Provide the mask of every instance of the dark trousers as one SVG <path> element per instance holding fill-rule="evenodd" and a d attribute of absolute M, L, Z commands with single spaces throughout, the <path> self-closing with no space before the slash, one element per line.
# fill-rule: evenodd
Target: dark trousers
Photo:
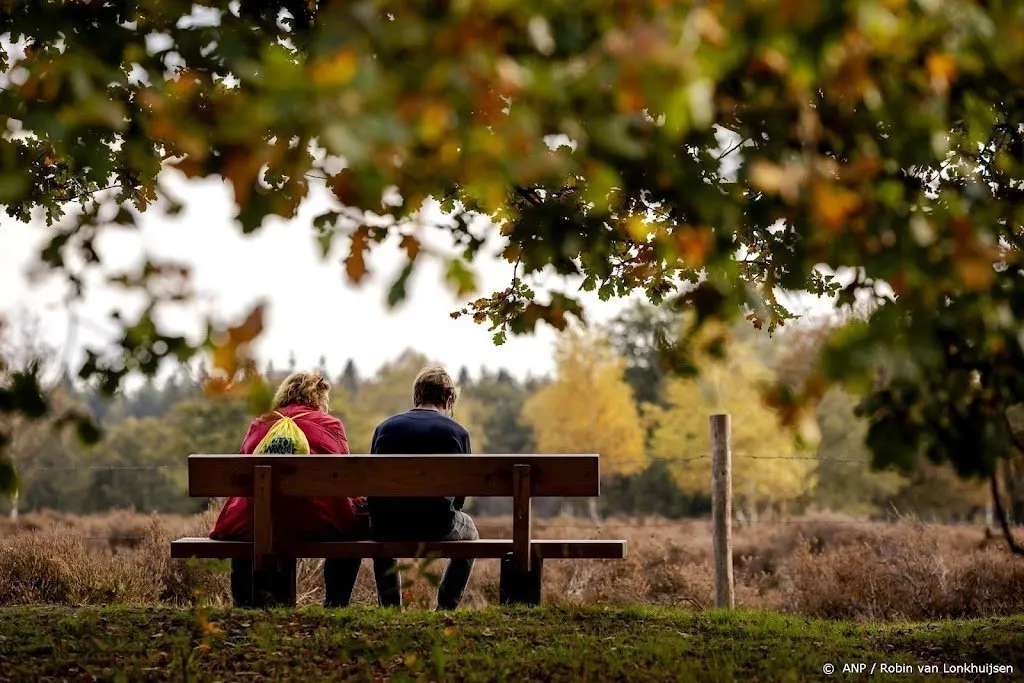
<path fill-rule="evenodd" d="M 352 559 L 325 559 L 323 567 L 325 590 L 324 607 L 344 607 L 349 605 L 361 562 L 359 558 Z M 231 564 L 231 592 L 233 603 L 236 607 L 253 607 L 253 561 L 248 559 L 232 559 Z M 289 592 L 286 583 L 291 582 L 290 592 L 294 592 L 295 571 L 275 571 L 270 584 L 282 584 L 270 586 L 271 592 L 278 594 Z"/>
<path fill-rule="evenodd" d="M 437 597 L 437 607 L 444 610 L 455 609 L 461 602 L 470 578 L 475 560 L 471 558 L 452 558 L 448 562 L 440 582 Z M 402 607 L 401 583 L 401 575 L 396 560 L 392 558 L 374 559 L 374 573 L 378 596 L 378 601 L 381 606 L 389 606 Z M 479 535 L 475 524 L 469 515 L 460 511 L 456 511 L 452 530 L 447 534 L 440 537 L 428 539 L 420 538 L 410 539 L 400 535 L 382 534 L 374 535 L 375 540 L 477 540 Z"/>

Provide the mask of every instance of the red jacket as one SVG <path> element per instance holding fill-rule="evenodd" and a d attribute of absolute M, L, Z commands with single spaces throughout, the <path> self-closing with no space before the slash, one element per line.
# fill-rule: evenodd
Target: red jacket
<path fill-rule="evenodd" d="M 275 538 L 314 539 L 328 540 L 360 537 L 365 520 L 365 498 L 309 498 L 275 497 L 273 510 L 274 534 Z M 289 405 L 278 409 L 282 414 L 292 417 L 309 441 L 311 454 L 349 454 L 349 449 L 344 427 L 340 419 L 302 405 Z M 253 540 L 253 514 L 252 499 L 247 497 L 231 497 L 225 504 L 209 536 L 218 540 Z M 241 454 L 251 454 L 278 418 L 271 413 L 252 420 L 240 451 Z"/>

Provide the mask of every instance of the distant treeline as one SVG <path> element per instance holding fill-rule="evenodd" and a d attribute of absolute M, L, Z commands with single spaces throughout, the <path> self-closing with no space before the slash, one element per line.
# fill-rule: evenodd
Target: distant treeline
<path fill-rule="evenodd" d="M 882 517 L 895 511 L 941 520 L 983 514 L 988 501 L 982 484 L 960 481 L 947 469 L 929 467 L 908 475 L 870 472 L 864 425 L 854 415 L 855 398 L 836 390 L 825 396 L 809 429 L 818 436 L 802 449 L 779 424 L 760 393 L 764 380 L 798 374 L 814 358 L 816 330 L 794 330 L 771 339 L 743 327 L 728 330 L 727 357 L 695 357 L 702 374 L 692 378 L 670 373 L 655 341 L 671 323 L 655 309 L 639 304 L 599 331 L 563 334 L 556 351 L 556 377 L 522 381 L 503 370 L 451 368 L 461 391 L 455 417 L 469 429 L 476 453 L 595 452 L 602 454 L 603 492 L 591 514 L 693 516 L 709 511 L 708 414 L 721 411 L 733 414 L 736 507 L 741 518 L 782 515 L 815 508 Z M 48 508 L 82 514 L 129 507 L 141 512 L 193 513 L 203 508 L 205 501 L 188 498 L 184 466 L 188 453 L 236 453 L 253 413 L 245 400 L 204 395 L 202 374 L 182 366 L 163 383 L 147 382 L 138 389 L 109 398 L 64 379 L 52 388 L 57 406 L 84 406 L 100 421 L 105 433 L 97 447 L 83 448 L 72 433 L 56 432 L 48 422 L 16 422 L 11 450 L 21 476 L 22 490 L 13 505 L 22 511 Z M 352 453 L 367 453 L 373 429 L 381 419 L 410 407 L 412 378 L 430 360 L 410 349 L 366 378 L 352 359 L 333 380 L 332 411 L 345 422 Z M 587 512 L 572 501 L 538 500 L 537 513 Z M 272 386 L 296 367 L 278 368 L 269 364 L 261 371 Z M 502 512 L 502 501 L 470 501 L 478 512 Z M 0 500 L 0 511 L 11 504 Z"/>

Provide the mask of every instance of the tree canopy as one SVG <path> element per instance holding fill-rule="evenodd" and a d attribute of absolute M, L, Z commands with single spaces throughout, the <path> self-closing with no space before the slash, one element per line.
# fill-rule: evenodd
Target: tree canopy
<path fill-rule="evenodd" d="M 537 446 L 543 453 L 599 453 L 602 457 L 602 470 L 608 474 L 632 475 L 642 470 L 648 461 L 644 448 L 644 431 L 630 385 L 624 379 L 625 361 L 613 351 L 607 341 L 593 333 L 572 330 L 560 339 L 556 351 L 556 378 L 549 384 L 541 388 L 526 401 L 522 409 L 523 422 L 531 427 L 536 436 Z"/>
<path fill-rule="evenodd" d="M 732 424 L 732 444 L 736 455 L 732 467 L 736 498 L 741 508 L 753 516 L 759 508 L 783 507 L 816 487 L 814 473 L 818 462 L 807 452 L 798 452 L 792 432 L 780 428 L 777 415 L 763 404 L 760 385 L 770 381 L 773 372 L 755 353 L 750 344 L 733 344 L 727 358 L 718 358 L 705 354 L 698 361 L 703 371 L 695 378 L 673 377 L 664 384 L 662 406 L 648 406 L 647 417 L 654 425 L 650 455 L 669 461 L 669 469 L 683 490 L 692 493 L 707 491 L 711 476 L 711 444 L 708 415 L 727 412 L 735 417 Z M 806 419 L 803 431 L 817 444 L 817 423 Z M 722 332 L 707 324 L 698 336 L 713 336 Z"/>
<path fill-rule="evenodd" d="M 816 449 L 794 454 L 791 441 L 765 406 L 754 379 L 792 379 L 798 362 L 813 368 L 814 349 L 789 330 L 772 344 L 737 322 L 727 359 L 697 359 L 708 371 L 695 381 L 669 376 L 656 386 L 660 404 L 640 404 L 630 390 L 627 370 L 648 354 L 649 318 L 639 311 L 616 324 L 614 334 L 635 356 L 611 353 L 610 344 L 591 327 L 587 336 L 564 335 L 556 379 L 520 381 L 505 370 L 463 373 L 455 417 L 470 430 L 474 452 L 509 453 L 597 450 L 603 455 L 601 512 L 610 515 L 659 515 L 675 518 L 709 513 L 710 499 L 707 484 L 707 411 L 729 410 L 734 416 L 736 495 L 746 518 L 772 507 L 785 514 L 813 508 L 860 515 L 904 514 L 963 520 L 983 513 L 985 485 L 957 479 L 949 465 L 923 467 L 907 479 L 890 472 L 869 473 L 864 438 L 865 420 L 854 416 L 854 399 L 837 389 L 829 392 L 817 410 L 822 437 Z M 0 417 L 0 426 L 12 434 L 7 454 L 16 463 L 21 484 L 18 494 L 0 507 L 12 515 L 49 509 L 82 514 L 129 506 L 141 512 L 197 513 L 207 502 L 187 496 L 185 455 L 236 451 L 257 408 L 243 400 L 203 395 L 203 372 L 183 366 L 167 379 L 135 384 L 108 398 L 96 387 L 79 387 L 61 380 L 46 383 L 51 412 L 41 421 L 10 414 Z M 409 408 L 412 379 L 427 358 L 408 350 L 357 381 L 354 388 L 334 387 L 330 411 L 343 420 L 352 452 L 366 452 L 374 425 L 389 414 Z M 58 428 L 64 415 L 86 408 L 103 426 L 103 439 L 84 449 L 70 431 Z M 1015 520 L 1024 519 L 1020 459 L 1002 468 L 1008 506 Z M 0 335 L 0 355 L 17 367 L 34 357 L 39 345 Z M 504 501 L 470 500 L 474 513 L 507 514 Z M 550 500 L 536 511 L 541 516 L 574 507 L 572 500 Z M 276 387 L 287 375 L 268 367 L 262 379 L 268 388 Z M 711 404 L 716 375 L 724 375 L 724 404 Z M 42 358 L 46 378 L 57 359 Z M 764 351 L 784 347 L 784 358 Z M 720 331 L 709 325 L 701 334 Z"/>
<path fill-rule="evenodd" d="M 418 214 L 428 197 L 440 202 L 460 253 L 447 259 L 447 280 L 467 300 L 476 289 L 471 265 L 489 240 L 476 217 L 492 219 L 514 273 L 509 288 L 472 299 L 461 312 L 493 328 L 496 342 L 546 321 L 560 328 L 581 312 L 576 287 L 614 297 L 638 290 L 696 312 L 695 321 L 741 315 L 770 332 L 794 316 L 777 299 L 780 289 L 833 296 L 841 307 L 863 294 L 877 302 L 868 318 L 831 339 L 822 364 L 797 391 L 776 391 L 773 402 L 791 422 L 833 382 L 850 383 L 866 394 L 867 439 L 879 462 L 952 461 L 960 473 L 989 475 L 1013 444 L 1005 409 L 1024 399 L 1024 354 L 1019 337 L 1024 300 L 1020 255 L 1024 151 L 1024 6 L 1011 0 L 781 0 L 668 3 L 657 0 L 600 0 L 584 3 L 453 1 L 430 6 L 400 0 L 351 2 L 215 2 L 156 0 L 66 3 L 9 0 L 0 5 L 3 135 L 0 139 L 0 201 L 15 220 L 45 219 L 50 238 L 40 254 L 41 266 L 63 273 L 80 296 L 87 272 L 100 267 L 95 240 L 109 225 L 134 225 L 144 210 L 178 211 L 182 202 L 162 189 L 160 174 L 171 167 L 191 178 L 219 176 L 232 187 L 240 230 L 255 233 L 268 215 L 291 218 L 314 182 L 328 185 L 340 205 L 316 218 L 311 234 L 329 255 L 337 238 L 346 243 L 345 272 L 356 283 L 366 275 L 366 253 L 397 234 L 409 263 L 394 283 L 389 301 L 401 300 L 409 274 L 429 251 L 420 241 Z M 151 301 L 138 320 L 124 320 L 117 354 L 91 352 L 79 373 L 113 390 L 129 371 L 154 372 L 164 357 L 188 358 L 198 348 L 157 323 L 158 307 L 190 296 L 187 268 L 151 255 L 139 270 L 109 275 Z M 247 347 L 263 327 L 259 308 L 226 333 L 212 324 L 202 347 L 214 348 L 213 387 L 223 391 L 248 370 Z M 2 387 L 0 410 L 39 415 L 47 408 L 35 384 L 19 375 Z M 535 275 L 552 270 L 570 280 L 537 293 Z M 845 266 L 855 275 L 842 282 L 833 275 Z"/>

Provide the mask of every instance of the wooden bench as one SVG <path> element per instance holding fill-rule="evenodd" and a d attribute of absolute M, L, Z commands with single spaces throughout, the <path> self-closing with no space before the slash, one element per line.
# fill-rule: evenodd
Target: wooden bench
<path fill-rule="evenodd" d="M 254 603 L 295 605 L 295 558 L 392 558 L 461 557 L 501 559 L 499 603 L 540 604 L 543 561 L 558 559 L 623 559 L 627 550 L 625 540 L 536 540 L 531 535 L 531 501 L 534 496 L 585 497 L 600 495 L 598 455 L 374 455 L 320 456 L 272 455 L 191 455 L 188 459 L 189 492 L 192 497 L 244 496 L 254 498 L 254 542 L 212 540 L 208 538 L 184 538 L 171 542 L 171 558 L 248 558 L 253 560 Z M 274 527 L 274 504 L 282 504 L 281 496 L 440 496 L 513 497 L 512 538 L 463 541 L 392 542 L 364 541 L 309 542 L 277 540 Z"/>

